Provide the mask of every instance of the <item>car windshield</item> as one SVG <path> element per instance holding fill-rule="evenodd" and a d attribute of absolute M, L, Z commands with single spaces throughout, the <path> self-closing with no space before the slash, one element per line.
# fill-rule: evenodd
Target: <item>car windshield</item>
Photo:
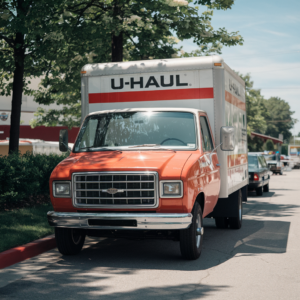
<path fill-rule="evenodd" d="M 254 156 L 248 155 L 248 162 L 249 168 L 257 168 L 258 166 L 258 160 L 257 156 Z"/>
<path fill-rule="evenodd" d="M 188 150 L 196 148 L 195 119 L 193 113 L 183 112 L 121 112 L 119 113 L 109 113 L 92 115 L 86 118 L 78 136 L 74 149 L 75 152 L 90 151 L 121 150 L 133 150 L 139 147 L 157 149 L 166 148 Z"/>

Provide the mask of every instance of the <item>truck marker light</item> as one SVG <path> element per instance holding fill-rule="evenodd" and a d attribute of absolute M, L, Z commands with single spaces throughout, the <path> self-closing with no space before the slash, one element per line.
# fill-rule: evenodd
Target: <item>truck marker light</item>
<path fill-rule="evenodd" d="M 257 181 L 259 180 L 259 176 L 256 174 L 254 174 L 254 180 Z"/>
<path fill-rule="evenodd" d="M 214 63 L 214 66 L 222 66 L 222 63 Z"/>
<path fill-rule="evenodd" d="M 88 73 L 86 72 L 88 71 L 82 71 L 79 73 L 84 74 Z"/>

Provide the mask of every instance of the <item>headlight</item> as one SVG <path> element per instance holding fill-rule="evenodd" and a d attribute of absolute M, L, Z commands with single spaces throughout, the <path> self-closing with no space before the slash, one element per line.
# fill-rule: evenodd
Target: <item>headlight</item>
<path fill-rule="evenodd" d="M 161 181 L 160 184 L 160 197 L 163 198 L 181 198 L 183 195 L 183 185 L 182 181 Z"/>
<path fill-rule="evenodd" d="M 64 181 L 56 181 L 58 182 L 53 182 L 53 193 L 54 197 L 71 197 L 71 183 L 67 181 L 63 182 Z"/>

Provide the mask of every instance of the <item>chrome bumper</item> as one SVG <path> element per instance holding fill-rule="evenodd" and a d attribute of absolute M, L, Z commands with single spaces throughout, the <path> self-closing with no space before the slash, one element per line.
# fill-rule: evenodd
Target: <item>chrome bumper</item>
<path fill-rule="evenodd" d="M 107 213 L 102 212 L 98 213 L 73 213 L 49 211 L 47 214 L 48 220 L 50 226 L 71 228 L 94 229 L 117 229 L 146 230 L 150 229 L 161 230 L 168 230 L 185 229 L 189 227 L 192 221 L 192 214 L 188 213 L 179 214 L 173 213 Z M 95 224 L 99 221 L 106 222 L 108 225 L 103 225 Z M 118 221 L 119 225 L 109 225 L 110 222 L 113 224 Z M 127 225 L 129 221 L 130 225 Z"/>

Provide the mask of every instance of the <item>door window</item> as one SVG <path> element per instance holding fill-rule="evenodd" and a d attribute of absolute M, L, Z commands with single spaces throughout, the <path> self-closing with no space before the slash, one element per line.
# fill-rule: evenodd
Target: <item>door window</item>
<path fill-rule="evenodd" d="M 205 152 L 210 152 L 213 150 L 213 146 L 212 139 L 208 125 L 208 123 L 206 117 L 202 116 L 200 116 L 200 117 L 201 137 L 203 150 Z"/>
<path fill-rule="evenodd" d="M 264 157 L 263 156 L 259 156 L 258 158 L 261 165 L 261 166 L 265 168 L 266 166 L 267 168 L 267 165 Z"/>

